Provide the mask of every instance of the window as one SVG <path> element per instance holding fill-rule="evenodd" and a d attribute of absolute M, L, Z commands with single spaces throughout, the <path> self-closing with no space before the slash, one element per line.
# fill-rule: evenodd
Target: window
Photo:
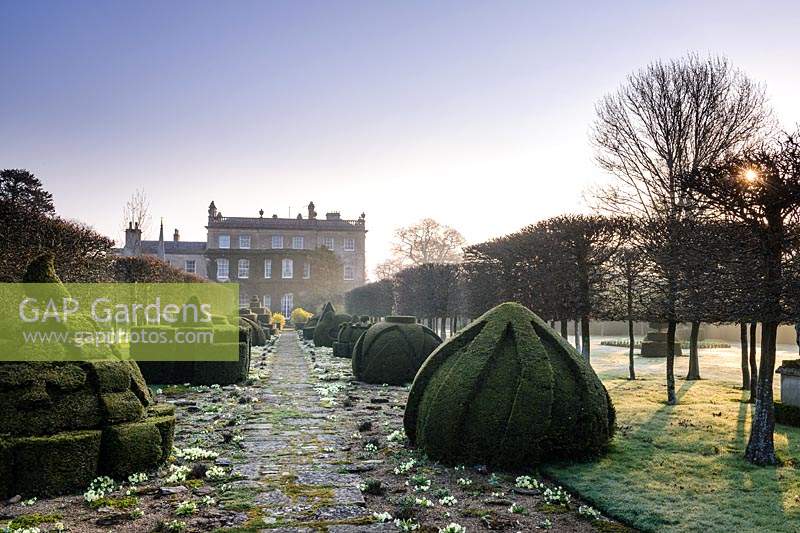
<path fill-rule="evenodd" d="M 281 249 L 284 247 L 283 240 L 283 236 L 281 235 L 273 235 L 272 238 L 272 248 L 275 249 Z"/>
<path fill-rule="evenodd" d="M 242 249 L 250 249 L 251 247 L 251 236 L 249 235 L 240 235 L 239 238 L 239 248 Z"/>
<path fill-rule="evenodd" d="M 264 279 L 268 279 L 272 277 L 272 260 L 270 259 L 265 259 L 264 264 Z"/>
<path fill-rule="evenodd" d="M 334 250 L 334 244 L 335 242 L 333 237 L 325 237 L 321 239 L 321 245 L 329 249 L 330 250 Z"/>
<path fill-rule="evenodd" d="M 293 309 L 293 293 L 289 293 L 284 295 L 281 299 L 281 311 L 283 315 L 287 317 L 291 316 L 291 312 Z"/>
<path fill-rule="evenodd" d="M 271 296 L 269 295 L 264 295 L 263 298 L 263 306 L 267 309 L 271 309 Z"/>
<path fill-rule="evenodd" d="M 303 274 L 303 279 L 310 279 L 311 275 L 311 265 L 308 261 L 304 263 Z"/>
<path fill-rule="evenodd" d="M 217 259 L 217 280 L 223 281 L 227 281 L 229 277 L 229 263 L 228 259 L 222 258 Z"/>
<path fill-rule="evenodd" d="M 219 235 L 218 238 L 218 247 L 222 249 L 226 249 L 230 248 L 230 236 L 228 235 Z"/>
<path fill-rule="evenodd" d="M 184 270 L 188 273 L 196 273 L 196 260 L 185 260 Z"/>
<path fill-rule="evenodd" d="M 300 236 L 294 236 L 292 240 L 292 248 L 295 249 L 303 249 L 304 247 L 304 237 Z"/>
<path fill-rule="evenodd" d="M 244 293 L 240 293 L 239 296 L 239 307 L 242 308 L 248 308 L 248 299 L 246 294 Z"/>
<path fill-rule="evenodd" d="M 344 241 L 343 247 L 345 251 L 355 251 L 355 240 L 350 238 L 345 238 Z"/>
<path fill-rule="evenodd" d="M 354 269 L 352 265 L 345 265 L 344 268 L 344 280 L 346 281 L 350 281 L 354 280 Z"/>
<path fill-rule="evenodd" d="M 289 279 L 293 278 L 293 259 L 283 259 L 282 264 L 282 278 Z"/>
<path fill-rule="evenodd" d="M 240 259 L 238 262 L 238 278 L 245 279 L 249 277 L 249 259 Z"/>

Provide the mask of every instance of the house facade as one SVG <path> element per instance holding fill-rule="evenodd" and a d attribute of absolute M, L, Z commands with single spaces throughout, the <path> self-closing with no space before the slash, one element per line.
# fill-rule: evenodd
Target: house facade
<path fill-rule="evenodd" d="M 366 282 L 365 255 L 365 214 L 353 220 L 342 219 L 338 212 L 328 212 L 324 218 L 318 218 L 313 201 L 308 205 L 306 215 L 299 214 L 296 218 L 263 217 L 263 209 L 257 217 L 224 217 L 212 200 L 208 208 L 207 241 L 181 241 L 178 229 L 174 230 L 172 241 L 165 241 L 162 222 L 158 241 L 141 241 L 141 229 L 131 224 L 126 231 L 125 246 L 117 251 L 122 256 L 152 255 L 168 262 L 173 266 L 213 281 L 238 283 L 240 287 L 240 305 L 247 306 L 253 296 L 257 296 L 265 307 L 289 315 L 295 307 L 306 305 L 309 297 L 323 282 L 322 277 L 337 278 L 337 285 L 343 293 Z M 334 253 L 337 259 L 336 272 L 330 272 L 330 265 L 318 265 L 318 248 L 326 248 Z"/>
<path fill-rule="evenodd" d="M 208 210 L 207 238 L 205 256 L 208 260 L 207 271 L 210 280 L 236 282 L 240 284 L 240 304 L 246 305 L 253 296 L 258 296 L 264 306 L 287 315 L 297 306 L 301 306 L 319 283 L 322 267 L 315 263 L 317 249 L 324 247 L 333 252 L 338 260 L 337 272 L 331 274 L 339 279 L 343 292 L 365 284 L 365 214 L 354 220 L 343 219 L 338 212 L 329 212 L 322 218 L 318 218 L 313 201 L 308 206 L 306 216 L 300 214 L 295 218 L 264 217 L 262 210 L 258 217 L 224 217 L 212 201 Z"/>
<path fill-rule="evenodd" d="M 148 255 L 157 257 L 177 268 L 207 279 L 206 241 L 181 241 L 178 229 L 174 230 L 172 241 L 165 241 L 163 223 L 162 221 L 160 228 L 159 239 L 143 241 L 141 229 L 131 222 L 125 232 L 125 243 L 123 248 L 116 250 L 119 255 L 126 256 L 135 256 Z"/>

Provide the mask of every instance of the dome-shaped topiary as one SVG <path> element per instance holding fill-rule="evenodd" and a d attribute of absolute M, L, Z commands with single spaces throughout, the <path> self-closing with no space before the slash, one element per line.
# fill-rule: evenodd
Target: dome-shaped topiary
<path fill-rule="evenodd" d="M 332 347 L 337 338 L 340 325 L 351 320 L 351 316 L 346 314 L 337 314 L 331 303 L 327 303 L 315 327 L 313 337 L 315 346 Z"/>
<path fill-rule="evenodd" d="M 352 359 L 354 376 L 360 381 L 375 384 L 384 384 L 401 385 L 412 381 L 418 370 L 428 356 L 443 340 L 429 328 L 417 323 L 414 316 L 388 316 L 384 321 L 372 325 L 355 343 Z"/>
<path fill-rule="evenodd" d="M 602 383 L 579 353 L 530 310 L 516 303 L 504 303 L 487 312 L 431 354 L 417 375 L 409 395 L 404 418 L 405 431 L 412 443 L 434 459 L 449 463 L 479 463 L 513 468 L 531 465 L 545 459 L 579 457 L 597 453 L 604 449 L 613 434 L 615 415 L 612 403 Z"/>

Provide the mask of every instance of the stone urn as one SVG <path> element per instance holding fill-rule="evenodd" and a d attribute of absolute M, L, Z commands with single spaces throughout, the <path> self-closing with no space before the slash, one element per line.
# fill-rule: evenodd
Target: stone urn
<path fill-rule="evenodd" d="M 781 403 L 800 408 L 800 359 L 795 360 L 785 360 L 782 364 L 776 371 L 781 377 L 780 389 L 781 391 Z"/>
<path fill-rule="evenodd" d="M 648 325 L 650 329 L 641 344 L 640 356 L 644 357 L 667 357 L 667 327 L 666 323 L 650 322 Z M 682 352 L 680 342 L 676 335 L 675 346 L 675 356 L 681 356 Z"/>

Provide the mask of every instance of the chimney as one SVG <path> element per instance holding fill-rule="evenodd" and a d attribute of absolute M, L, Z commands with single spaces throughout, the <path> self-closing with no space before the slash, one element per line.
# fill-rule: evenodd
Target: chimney
<path fill-rule="evenodd" d="M 174 230 L 173 239 L 174 242 L 179 242 L 180 238 L 179 231 L 176 227 Z"/>
<path fill-rule="evenodd" d="M 130 221 L 128 227 L 125 231 L 125 243 L 122 252 L 122 256 L 137 256 L 141 255 L 141 229 L 139 229 L 138 223 L 134 224 Z"/>
<path fill-rule="evenodd" d="M 327 213 L 326 214 L 326 219 L 329 220 L 340 220 L 341 218 L 340 212 L 329 212 Z"/>
<path fill-rule="evenodd" d="M 317 214 L 315 210 L 315 206 L 313 201 L 308 204 L 308 219 L 311 220 L 316 219 Z"/>

